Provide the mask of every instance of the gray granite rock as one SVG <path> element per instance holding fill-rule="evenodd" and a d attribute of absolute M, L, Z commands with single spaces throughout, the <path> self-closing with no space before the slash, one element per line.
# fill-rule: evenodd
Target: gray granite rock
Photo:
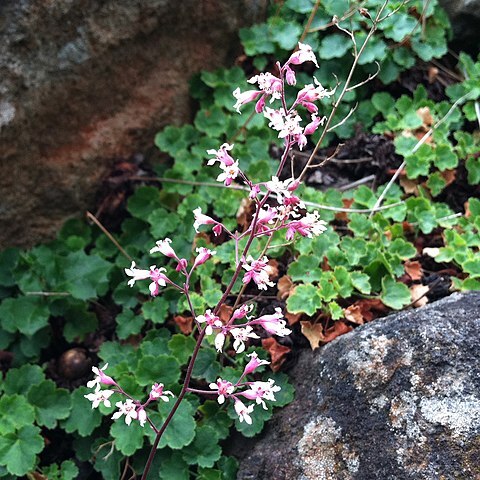
<path fill-rule="evenodd" d="M 480 35 L 478 27 L 480 20 L 480 0 L 439 0 L 440 5 L 447 11 L 452 23 L 454 38 L 459 48 L 474 53 L 480 52 Z"/>
<path fill-rule="evenodd" d="M 27 246 L 52 237 L 67 217 L 84 214 L 86 208 L 93 208 L 95 195 L 103 179 L 115 161 L 128 158 L 137 152 L 152 151 L 154 134 L 168 124 L 190 123 L 193 109 L 187 82 L 195 72 L 232 64 L 239 49 L 238 31 L 240 27 L 263 20 L 268 1 L 261 0 L 0 0 L 0 190 L 2 194 L 0 200 L 0 249 L 10 245 Z"/>
<path fill-rule="evenodd" d="M 305 351 L 291 373 L 297 392 L 295 401 L 277 414 L 260 440 L 248 447 L 248 453 L 242 461 L 237 480 L 474 480 L 480 478 L 480 291 L 463 294 L 456 294 L 420 309 L 397 313 L 358 328 L 313 353 Z"/>

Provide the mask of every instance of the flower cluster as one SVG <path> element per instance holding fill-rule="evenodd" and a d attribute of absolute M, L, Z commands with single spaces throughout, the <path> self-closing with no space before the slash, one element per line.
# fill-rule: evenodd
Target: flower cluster
<path fill-rule="evenodd" d="M 95 388 L 94 392 L 84 395 L 92 404 L 92 408 L 97 408 L 102 402 L 105 407 L 111 408 L 110 398 L 114 393 L 118 393 L 128 397 L 125 402 L 119 401 L 114 404 L 118 410 L 113 414 L 112 419 L 116 420 L 124 416 L 125 424 L 130 425 L 133 420 L 138 420 L 139 424 L 143 427 L 147 421 L 148 417 L 145 408 L 153 401 L 160 399 L 166 402 L 169 402 L 169 396 L 173 397 L 173 392 L 164 389 L 164 385 L 156 383 L 152 385 L 148 400 L 143 404 L 139 401 L 129 397 L 115 381 L 114 379 L 109 376 L 105 375 L 104 371 L 109 367 L 107 362 L 101 369 L 92 366 L 92 370 L 95 375 L 94 379 L 86 383 L 88 388 Z M 113 390 L 107 389 L 101 389 L 101 384 L 106 385 L 113 385 L 117 388 Z"/>
<path fill-rule="evenodd" d="M 267 382 L 259 381 L 242 381 L 247 375 L 253 373 L 260 365 L 267 365 L 271 362 L 259 359 L 257 354 L 254 352 L 248 356 L 250 360 L 245 367 L 240 379 L 234 384 L 219 377 L 216 382 L 209 384 L 209 388 L 216 394 L 218 403 L 223 404 L 228 397 L 234 401 L 234 409 L 238 416 L 240 423 L 244 421 L 248 424 L 252 424 L 252 419 L 250 415 L 254 410 L 255 404 L 261 405 L 266 411 L 267 407 L 265 400 L 272 401 L 276 401 L 275 393 L 281 390 L 280 386 L 274 384 L 274 380 L 269 378 Z M 248 400 L 254 400 L 256 403 L 246 406 L 239 397 L 243 397 Z"/>
<path fill-rule="evenodd" d="M 204 315 L 200 315 L 196 317 L 196 321 L 200 324 L 206 323 L 205 334 L 209 336 L 215 334 L 214 344 L 218 352 L 222 352 L 227 338 L 230 334 L 233 340 L 233 347 L 236 353 L 241 353 L 245 350 L 247 342 L 251 339 L 256 339 L 261 338 L 255 332 L 253 327 L 257 325 L 263 328 L 269 334 L 283 337 L 288 335 L 292 332 L 286 327 L 286 322 L 280 307 L 275 308 L 275 313 L 261 316 L 257 318 L 247 315 L 253 310 L 253 305 L 244 305 L 234 311 L 231 317 L 225 325 L 218 316 L 214 315 L 211 310 L 207 310 Z M 239 324 L 234 322 L 245 319 L 244 323 Z"/>

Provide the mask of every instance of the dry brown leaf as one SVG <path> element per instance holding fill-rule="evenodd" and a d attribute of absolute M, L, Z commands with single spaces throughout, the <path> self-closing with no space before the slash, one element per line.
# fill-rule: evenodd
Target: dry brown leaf
<path fill-rule="evenodd" d="M 372 320 L 377 317 L 381 314 L 386 313 L 388 309 L 379 299 L 362 299 L 357 301 L 352 305 L 358 306 L 364 321 L 368 322 Z"/>
<path fill-rule="evenodd" d="M 448 186 L 452 184 L 455 181 L 456 177 L 456 170 L 446 170 L 442 172 L 439 172 L 446 182 L 446 186 Z"/>
<path fill-rule="evenodd" d="M 253 212 L 254 202 L 248 198 L 244 197 L 241 201 L 241 203 L 236 216 L 238 224 L 242 227 L 242 231 L 246 231 L 251 221 Z"/>
<path fill-rule="evenodd" d="M 323 342 L 327 343 L 333 340 L 337 337 L 353 330 L 353 327 L 349 326 L 345 323 L 339 320 L 335 321 L 333 326 L 326 330 Z"/>
<path fill-rule="evenodd" d="M 291 351 L 291 349 L 278 343 L 274 338 L 270 337 L 271 338 L 262 339 L 262 345 L 264 349 L 268 351 L 271 357 L 271 369 L 275 372 L 277 372 L 286 359 L 286 355 Z"/>
<path fill-rule="evenodd" d="M 284 315 L 289 325 L 292 325 L 298 322 L 302 316 L 304 314 L 300 313 L 294 314 L 288 312 Z"/>
<path fill-rule="evenodd" d="M 320 342 L 324 340 L 323 329 L 323 325 L 318 323 L 317 324 L 313 324 L 307 321 L 300 322 L 301 326 L 301 331 L 303 335 L 307 338 L 310 344 L 312 351 L 319 347 Z"/>
<path fill-rule="evenodd" d="M 399 181 L 406 194 L 413 194 L 418 195 L 418 185 L 416 181 L 409 179 L 405 176 L 401 176 Z"/>
<path fill-rule="evenodd" d="M 347 320 L 356 324 L 361 325 L 365 323 L 364 320 L 361 307 L 358 305 L 353 304 L 348 307 L 344 309 L 344 315 Z"/>
<path fill-rule="evenodd" d="M 404 266 L 405 271 L 413 281 L 421 280 L 423 276 L 423 272 L 422 267 L 419 261 L 412 261 L 406 260 Z"/>
<path fill-rule="evenodd" d="M 410 291 L 412 300 L 412 305 L 417 308 L 426 305 L 429 301 L 426 295 L 430 289 L 429 287 L 421 284 L 415 284 L 410 287 Z"/>
<path fill-rule="evenodd" d="M 223 324 L 227 324 L 231 317 L 233 313 L 233 307 L 225 304 L 222 304 L 217 315 L 219 317 Z"/>
<path fill-rule="evenodd" d="M 337 212 L 335 215 L 336 220 L 343 221 L 348 221 L 348 217 L 347 212 Z M 346 208 L 350 208 L 354 201 L 354 199 L 348 199 L 344 198 L 343 200 L 342 198 L 343 207 Z"/>
<path fill-rule="evenodd" d="M 438 68 L 433 66 L 429 66 L 428 71 L 428 80 L 430 84 L 434 83 L 436 80 L 439 73 L 439 69 Z"/>
<path fill-rule="evenodd" d="M 427 105 L 426 107 L 422 107 L 420 108 L 416 111 L 417 115 L 422 119 L 423 125 L 426 129 L 427 130 L 433 125 L 434 121 L 434 120 L 431 114 L 430 109 Z"/>
<path fill-rule="evenodd" d="M 274 280 L 278 278 L 279 272 L 278 265 L 278 261 L 274 259 L 270 259 L 268 262 L 267 267 L 266 269 L 269 275 L 270 280 Z"/>
<path fill-rule="evenodd" d="M 284 275 L 278 280 L 277 285 L 278 290 L 277 297 L 280 300 L 286 300 L 290 295 L 294 287 L 294 285 L 291 279 L 288 275 Z"/>
<path fill-rule="evenodd" d="M 193 320 L 194 320 L 192 316 L 186 317 L 179 315 L 175 316 L 174 315 L 174 320 L 180 329 L 180 330 L 183 334 L 188 335 L 192 332 L 193 328 Z"/>

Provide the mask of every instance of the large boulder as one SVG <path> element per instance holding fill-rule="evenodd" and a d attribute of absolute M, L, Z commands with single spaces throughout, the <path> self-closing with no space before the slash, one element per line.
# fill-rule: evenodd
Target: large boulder
<path fill-rule="evenodd" d="M 29 245 L 52 236 L 65 219 L 91 206 L 100 180 L 114 160 L 127 157 L 152 146 L 154 133 L 167 124 L 180 124 L 191 120 L 191 107 L 188 92 L 188 81 L 194 72 L 232 63 L 238 47 L 238 28 L 263 19 L 268 0 L 78 0 L 50 0 L 46 1 L 2 0 L 0 4 L 0 166 L 0 223 L 0 248 L 10 245 Z"/>
<path fill-rule="evenodd" d="M 247 453 L 241 464 L 237 480 L 473 480 L 479 478 L 480 454 L 480 363 L 478 351 L 480 343 L 480 292 L 464 294 L 456 294 L 421 309 L 401 312 L 363 326 L 316 351 L 303 353 L 290 375 L 298 391 L 295 401 L 277 414 L 261 439 L 247 448 Z"/>

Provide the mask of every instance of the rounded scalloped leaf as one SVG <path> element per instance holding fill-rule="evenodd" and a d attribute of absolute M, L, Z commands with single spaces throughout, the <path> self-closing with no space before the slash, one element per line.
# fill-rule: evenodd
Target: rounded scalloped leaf
<path fill-rule="evenodd" d="M 380 297 L 383 303 L 391 308 L 399 310 L 411 302 L 411 296 L 409 288 L 404 284 L 396 281 L 388 277 L 384 277 L 382 280 L 382 292 Z"/>
<path fill-rule="evenodd" d="M 1 325 L 7 332 L 12 333 L 18 331 L 23 334 L 29 336 L 33 335 L 48 324 L 49 314 L 48 306 L 44 298 L 32 296 L 24 296 L 15 298 L 6 298 L 0 305 L 0 313 Z"/>
<path fill-rule="evenodd" d="M 67 433 L 77 432 L 81 437 L 85 437 L 91 434 L 101 423 L 103 418 L 98 409 L 91 408 L 90 403 L 84 396 L 85 395 L 92 392 L 85 387 L 80 387 L 72 392 L 71 397 L 72 407 L 68 418 L 67 418 L 62 422 L 62 426 Z"/>
<path fill-rule="evenodd" d="M 13 475 L 21 477 L 34 468 L 36 461 L 36 454 L 41 452 L 44 447 L 44 441 L 40 433 L 40 428 L 29 425 L 25 425 L 16 432 L 0 436 L 0 465 L 5 466 L 8 472 Z"/>
<path fill-rule="evenodd" d="M 4 393 L 8 395 L 15 394 L 21 394 L 26 395 L 32 386 L 42 382 L 45 378 L 44 373 L 40 366 L 36 365 L 26 364 L 18 368 L 10 369 L 7 373 L 4 381 L 0 388 L 3 389 Z"/>
<path fill-rule="evenodd" d="M 318 288 L 311 284 L 297 285 L 287 300 L 287 311 L 294 314 L 297 313 L 305 313 L 310 316 L 313 316 L 322 305 L 322 300 Z"/>
<path fill-rule="evenodd" d="M 172 356 L 162 354 L 157 356 L 149 355 L 143 356 L 139 361 L 135 373 L 139 385 L 144 386 L 152 384 L 156 382 L 165 384 L 166 386 L 176 383 L 180 377 L 180 363 Z"/>
<path fill-rule="evenodd" d="M 151 428 L 147 423 L 143 429 L 137 421 L 132 421 L 131 425 L 126 424 L 123 416 L 113 423 L 110 428 L 110 434 L 115 440 L 115 446 L 123 455 L 128 456 L 132 455 L 143 446 L 144 438 L 144 428 Z"/>
<path fill-rule="evenodd" d="M 3 395 L 0 399 L 0 412 L 8 412 L 8 415 L 4 415 L 0 424 L 0 434 L 5 434 L 13 432 L 16 430 L 25 426 L 33 424 L 35 417 L 35 409 L 29 404 L 24 396 L 15 394 L 16 395 Z"/>
<path fill-rule="evenodd" d="M 195 440 L 183 449 L 183 459 L 190 465 L 198 464 L 201 467 L 212 467 L 217 460 L 221 457 L 221 449 L 218 443 L 219 438 L 216 432 L 212 427 L 206 425 L 197 428 Z"/>

